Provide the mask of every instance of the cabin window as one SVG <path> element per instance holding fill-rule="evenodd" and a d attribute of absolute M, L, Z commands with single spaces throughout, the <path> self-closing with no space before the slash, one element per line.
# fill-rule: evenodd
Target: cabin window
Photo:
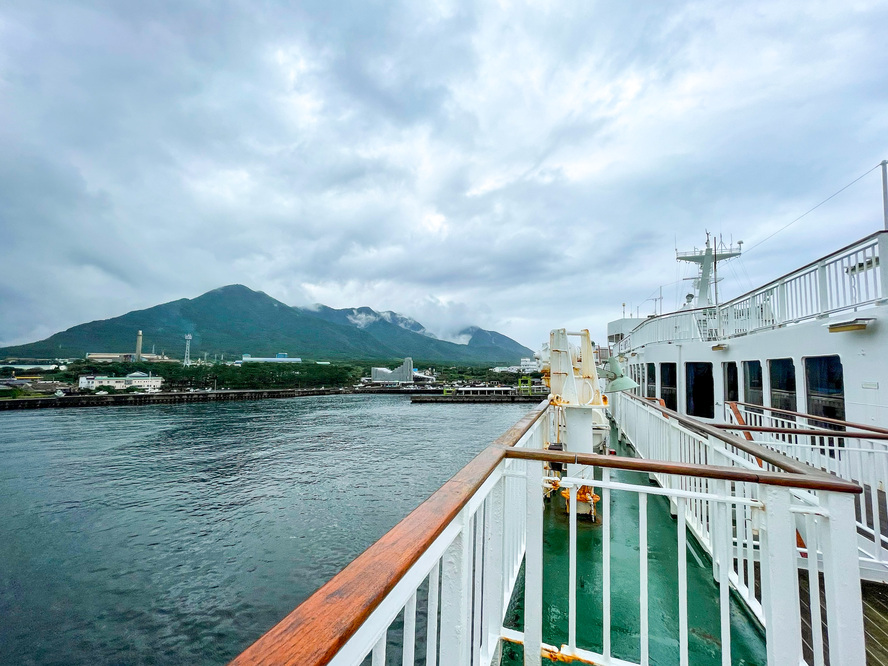
<path fill-rule="evenodd" d="M 656 398 L 656 373 L 655 364 L 651 363 L 647 363 L 646 366 L 646 397 L 652 398 Z"/>
<path fill-rule="evenodd" d="M 789 411 L 797 411 L 795 368 L 793 359 L 777 359 L 769 361 L 771 407 Z"/>
<path fill-rule="evenodd" d="M 744 402 L 757 405 L 763 405 L 763 383 L 762 370 L 760 361 L 743 361 L 744 379 Z"/>
<path fill-rule="evenodd" d="M 706 418 L 714 418 L 714 388 L 712 363 L 694 362 L 685 364 L 686 376 L 686 406 L 688 415 Z"/>
<path fill-rule="evenodd" d="M 843 366 L 838 355 L 811 357 L 804 360 L 805 366 L 808 412 L 813 415 L 841 420 L 845 420 L 844 386 L 843 381 Z"/>
<path fill-rule="evenodd" d="M 723 364 L 724 386 L 724 395 L 725 401 L 731 401 L 735 402 L 739 400 L 738 370 L 736 362 L 727 362 Z"/>
<path fill-rule="evenodd" d="M 677 410 L 677 367 L 675 363 L 660 363 L 660 369 L 661 379 L 660 398 L 663 400 L 666 407 L 672 410 Z"/>

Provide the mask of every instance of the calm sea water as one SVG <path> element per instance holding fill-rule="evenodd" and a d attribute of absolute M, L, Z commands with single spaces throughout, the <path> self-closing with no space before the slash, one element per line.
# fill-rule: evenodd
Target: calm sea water
<path fill-rule="evenodd" d="M 9 412 L 0 415 L 0 662 L 10 664 L 220 664 L 235 656 L 402 518 L 529 409 L 529 405 L 412 405 L 401 396 L 325 396 L 310 398 L 235 403 Z"/>

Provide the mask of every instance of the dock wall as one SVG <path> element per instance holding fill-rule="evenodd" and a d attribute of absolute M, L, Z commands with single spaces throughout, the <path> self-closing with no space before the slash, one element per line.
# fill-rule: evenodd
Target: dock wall
<path fill-rule="evenodd" d="M 197 403 L 221 401 L 235 401 L 290 398 L 304 396 L 339 394 L 349 391 L 337 389 L 262 389 L 258 390 L 240 390 L 176 392 L 141 394 L 89 395 L 75 395 L 58 397 L 32 398 L 25 398 L 6 400 L 0 400 L 0 411 L 9 410 L 82 407 Z"/>
<path fill-rule="evenodd" d="M 539 403 L 546 396 L 534 395 L 427 395 L 415 394 L 411 396 L 411 403 Z"/>

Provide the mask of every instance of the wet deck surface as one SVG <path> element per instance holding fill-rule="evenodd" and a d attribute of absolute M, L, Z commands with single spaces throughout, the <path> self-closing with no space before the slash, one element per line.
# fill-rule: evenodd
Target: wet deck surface
<path fill-rule="evenodd" d="M 623 491 L 611 491 L 611 575 L 612 653 L 615 657 L 637 662 L 640 657 L 638 514 L 637 495 Z M 678 599 L 676 521 L 671 517 L 666 499 L 650 496 L 648 505 L 649 586 L 648 590 L 650 654 L 652 664 L 678 664 Z M 543 643 L 558 646 L 567 642 L 568 522 L 562 499 L 556 496 L 547 502 L 544 517 Z M 694 666 L 721 665 L 718 585 L 713 580 L 711 563 L 701 548 L 688 539 L 688 588 L 689 658 Z M 602 650 L 602 602 L 601 525 L 581 520 L 578 525 L 577 640 L 579 646 L 597 652 Z M 758 624 L 747 612 L 735 595 L 731 595 L 732 664 L 751 665 L 765 664 L 764 637 Z M 517 583 L 506 619 L 506 626 L 520 630 L 523 625 L 523 571 Z M 502 665 L 521 664 L 521 646 L 504 644 Z M 618 480 L 631 483 L 648 483 L 646 475 L 629 472 L 617 472 Z"/>
<path fill-rule="evenodd" d="M 863 581 L 862 586 L 864 613 L 864 626 L 867 655 L 867 665 L 872 666 L 888 666 L 888 585 Z"/>

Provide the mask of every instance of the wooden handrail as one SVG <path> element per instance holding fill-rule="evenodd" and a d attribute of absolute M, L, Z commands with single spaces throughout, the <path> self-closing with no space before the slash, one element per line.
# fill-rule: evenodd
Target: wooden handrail
<path fill-rule="evenodd" d="M 888 434 L 873 432 L 862 432 L 844 431 L 824 429 L 822 430 L 811 430 L 762 426 L 755 426 L 731 424 L 712 424 L 717 428 L 727 430 L 731 430 L 787 434 L 849 439 L 859 439 L 888 440 Z"/>
<path fill-rule="evenodd" d="M 734 401 L 736 405 L 775 412 L 827 423 L 883 434 L 888 434 L 888 429 L 874 426 L 846 421 L 804 413 L 770 407 L 749 403 Z"/>
<path fill-rule="evenodd" d="M 549 461 L 558 463 L 579 464 L 642 472 L 681 475 L 769 485 L 857 494 L 863 493 L 863 489 L 855 483 L 831 475 L 805 474 L 749 470 L 740 468 L 676 462 L 670 462 L 608 455 L 575 453 L 521 448 L 503 449 L 503 453 L 506 458 L 515 459 Z M 590 481 L 590 485 L 594 486 L 594 481 Z"/>
<path fill-rule="evenodd" d="M 762 446 L 752 441 L 748 441 L 722 431 L 710 424 L 692 419 L 673 410 L 644 401 L 639 397 L 626 392 L 626 396 L 658 410 L 664 414 L 677 420 L 683 425 L 704 434 L 713 436 L 727 444 L 745 452 L 784 471 L 800 475 L 818 476 L 830 479 L 835 479 L 833 475 L 815 468 L 785 455 Z"/>
<path fill-rule="evenodd" d="M 266 665 L 320 666 L 329 662 L 391 591 L 399 581 L 459 513 L 503 459 L 505 451 L 514 446 L 545 412 L 549 402 L 544 400 L 483 451 L 423 503 L 354 560 L 344 569 L 231 662 L 232 666 Z"/>

